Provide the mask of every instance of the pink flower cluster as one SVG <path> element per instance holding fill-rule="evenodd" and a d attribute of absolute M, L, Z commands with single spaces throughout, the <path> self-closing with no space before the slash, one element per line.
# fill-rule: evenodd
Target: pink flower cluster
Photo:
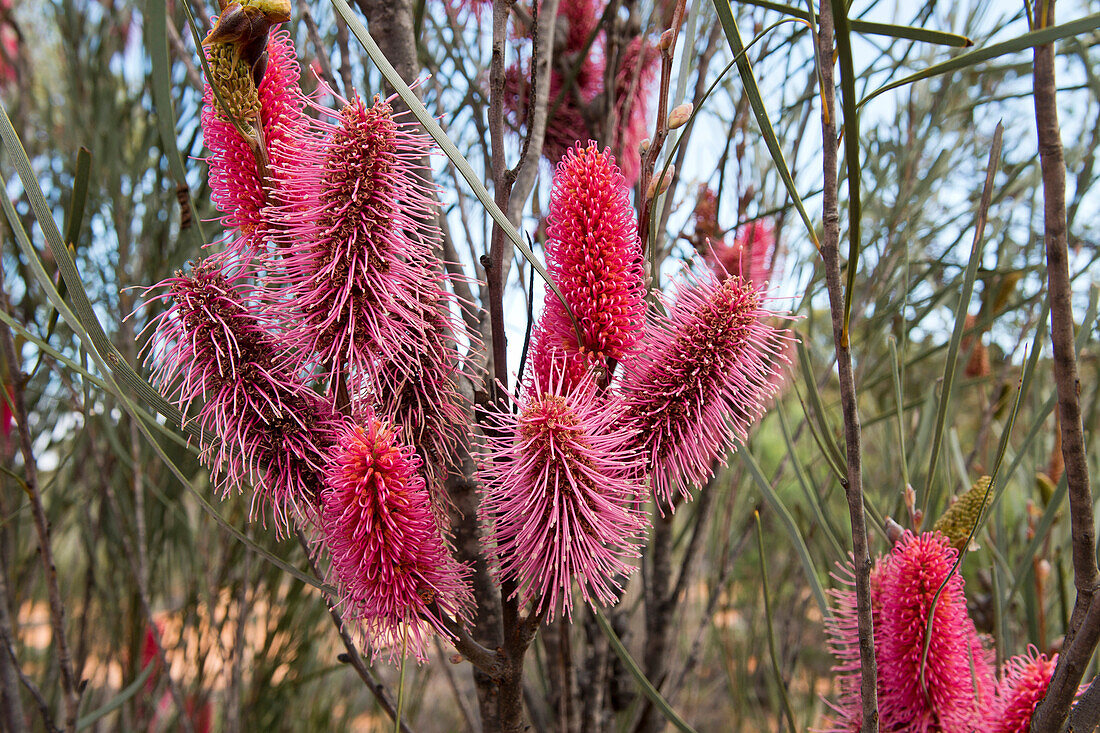
<path fill-rule="evenodd" d="M 501 577 L 525 601 L 541 597 L 538 607 L 571 614 L 574 581 L 586 603 L 614 604 L 639 549 L 646 479 L 661 510 L 674 508 L 674 496 L 690 497 L 689 488 L 706 480 L 736 441 L 745 441 L 748 425 L 762 413 L 765 400 L 778 389 L 776 376 L 788 336 L 767 322 L 773 314 L 763 307 L 761 290 L 737 276 L 721 281 L 709 274 L 684 279 L 666 317 L 653 307 L 646 321 L 644 265 L 625 182 L 610 153 L 591 143 L 570 148 L 558 165 L 551 191 L 546 251 L 549 274 L 562 293 L 561 300 L 547 287 L 544 311 L 530 342 L 533 377 L 528 379 L 515 411 L 499 410 L 480 464 L 484 483 L 483 518 L 488 526 L 488 547 Z"/>
<path fill-rule="evenodd" d="M 374 654 L 425 656 L 430 632 L 450 636 L 449 624 L 467 616 L 471 603 L 467 569 L 452 557 L 441 485 L 454 442 L 466 433 L 467 410 L 452 383 L 459 363 L 452 300 L 437 256 L 436 202 L 424 161 L 433 149 L 429 139 L 398 118 L 386 101 L 341 100 L 324 87 L 319 91 L 343 104 L 336 112 L 305 98 L 298 86 L 299 70 L 289 33 L 278 31 L 267 39 L 267 63 L 252 80 L 228 63 L 235 51 L 218 41 L 224 79 L 238 109 L 250 110 L 246 127 L 227 118 L 208 86 L 202 116 L 213 197 L 230 232 L 228 249 L 159 284 L 170 307 L 156 320 L 148 358 L 155 366 L 154 379 L 185 415 L 194 415 L 204 434 L 202 457 L 216 474 L 222 492 L 254 485 L 254 514 L 272 515 L 281 534 L 297 525 L 313 535 L 329 556 L 329 575 L 347 619 L 355 621 Z"/>
<path fill-rule="evenodd" d="M 627 436 L 602 401 L 591 373 L 569 391 L 559 377 L 543 384 L 537 376 L 517 412 L 497 413 L 483 458 L 484 497 L 481 515 L 490 523 L 489 550 L 496 559 L 501 577 L 513 580 L 524 603 L 536 599 L 540 610 L 546 605 L 551 620 L 560 607 L 571 618 L 572 604 L 571 587 L 575 580 L 585 601 L 613 605 L 621 588 L 619 578 L 634 571 L 628 560 L 638 557 L 645 521 L 634 503 L 633 459 L 626 448 Z"/>
<path fill-rule="evenodd" d="M 558 161 L 575 143 L 592 137 L 595 131 L 593 122 L 606 116 L 602 105 L 607 64 L 615 62 L 612 106 L 616 121 L 607 132 L 627 185 L 633 186 L 641 172 L 639 146 L 646 137 L 651 89 L 659 67 L 659 50 L 644 37 L 633 38 L 613 59 L 608 59 L 607 37 L 599 25 L 604 3 L 597 0 L 562 0 L 558 8 L 558 24 L 555 39 L 555 66 L 551 72 L 548 96 L 552 110 L 548 120 L 542 154 L 551 163 Z M 531 84 L 530 70 L 517 62 L 506 71 L 506 109 L 516 125 L 525 125 Z"/>
<path fill-rule="evenodd" d="M 871 573 L 871 596 L 877 669 L 877 690 L 882 730 L 900 733 L 967 733 L 980 730 L 1001 733 L 1028 733 L 1031 713 L 1044 695 L 1055 663 L 1032 649 L 1027 656 L 1015 657 L 1004 664 L 999 681 L 995 678 L 992 652 L 984 644 L 967 612 L 963 580 L 954 567 L 958 556 L 947 537 L 936 530 L 916 535 L 906 530 L 887 556 L 879 558 Z M 840 693 L 832 714 L 818 731 L 838 732 L 860 731 L 862 713 L 860 687 L 860 667 L 853 569 L 849 563 L 833 575 L 844 587 L 830 591 L 836 603 L 835 614 L 828 623 L 830 645 L 837 662 L 834 666 Z"/>
<path fill-rule="evenodd" d="M 700 187 L 694 215 L 694 232 L 691 238 L 692 243 L 714 272 L 721 278 L 737 276 L 761 286 L 767 281 L 775 267 L 777 252 L 774 230 L 771 223 L 766 219 L 752 221 L 738 228 L 731 244 L 726 243 L 725 234 L 718 222 L 718 199 L 716 194 L 704 183 Z"/>
<path fill-rule="evenodd" d="M 342 99 L 321 83 L 317 97 L 305 99 L 289 34 L 264 27 L 268 65 L 238 64 L 231 33 L 214 34 L 215 82 L 247 120 L 233 122 L 208 88 L 203 119 L 214 199 L 231 234 L 228 249 L 161 283 L 171 304 L 156 322 L 150 355 L 159 386 L 203 428 L 203 459 L 213 468 L 223 492 L 254 484 L 256 505 L 274 517 L 280 532 L 301 526 L 328 552 L 328 574 L 346 618 L 355 622 L 375 653 L 425 655 L 430 634 L 447 635 L 472 612 L 467 569 L 451 555 L 445 479 L 457 446 L 469 436 L 468 413 L 454 382 L 460 364 L 455 302 L 439 261 L 438 201 L 427 164 L 432 142 L 382 100 Z M 486 550 L 506 592 L 546 614 L 572 616 L 575 589 L 584 603 L 614 604 L 635 564 L 645 532 L 647 494 L 665 511 L 709 477 L 774 395 L 787 333 L 775 327 L 760 288 L 742 276 L 684 275 L 675 297 L 647 307 L 644 259 L 628 189 L 638 171 L 637 140 L 644 132 L 646 95 L 657 52 L 638 38 L 622 51 L 614 79 L 615 139 L 627 161 L 625 176 L 609 150 L 576 142 L 581 127 L 552 130 L 548 152 L 558 157 L 547 222 L 546 263 L 562 299 L 549 290 L 531 345 L 531 373 L 514 408 L 489 409 L 478 453 Z M 562 3 L 564 57 L 578 64 L 579 98 L 557 68 L 562 120 L 583 121 L 604 72 L 597 0 L 570 0 Z M 338 110 L 321 105 L 320 99 L 336 99 Z M 578 55 L 594 39 L 597 53 Z"/>
<path fill-rule="evenodd" d="M 370 638 L 390 641 L 392 656 L 402 649 L 402 639 L 391 638 L 398 628 L 405 635 L 404 644 L 418 659 L 426 656 L 425 644 L 430 629 L 448 635 L 442 619 L 466 616 L 472 603 L 465 567 L 455 561 L 442 535 L 421 470 L 421 463 L 412 448 L 401 440 L 401 429 L 369 415 L 358 424 L 342 428 L 325 473 L 326 490 L 322 495 L 321 521 L 326 546 L 332 556 L 331 576 L 341 589 L 347 619 L 364 621 Z"/>
<path fill-rule="evenodd" d="M 237 231 L 238 235 L 233 241 L 235 248 L 258 248 L 268 227 L 266 208 L 275 183 L 272 169 L 261 171 L 249 142 L 242 137 L 231 120 L 219 110 L 212 88 L 207 81 L 204 90 L 204 100 L 200 118 L 205 143 L 212 153 L 207 160 L 212 199 L 219 211 L 223 213 L 222 222 L 227 229 Z M 268 62 L 265 73 L 257 89 L 261 108 L 260 125 L 265 146 L 264 151 L 270 163 L 276 166 L 284 161 L 285 142 L 294 138 L 305 123 L 304 98 L 299 90 L 300 69 L 289 33 L 285 29 L 272 33 L 267 46 Z"/>

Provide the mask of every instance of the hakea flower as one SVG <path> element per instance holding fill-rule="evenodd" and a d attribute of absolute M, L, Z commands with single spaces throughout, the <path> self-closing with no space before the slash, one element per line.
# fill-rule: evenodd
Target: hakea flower
<path fill-rule="evenodd" d="M 634 214 L 621 174 L 609 150 L 600 151 L 594 141 L 585 146 L 570 148 L 557 167 L 551 189 L 547 228 L 546 256 L 548 269 L 580 327 L 581 343 L 563 302 L 548 288 L 545 299 L 545 307 L 532 348 L 533 370 L 541 384 L 550 384 L 550 365 L 563 354 L 566 361 L 564 389 L 574 385 L 593 366 L 606 369 L 609 362 L 626 358 L 640 335 L 644 322 L 644 270 Z"/>
<path fill-rule="evenodd" d="M 749 425 L 763 413 L 765 401 L 779 390 L 779 364 L 787 360 L 782 348 L 791 336 L 766 322 L 775 314 L 763 308 L 761 288 L 736 276 L 720 281 L 711 273 L 681 283 L 669 317 L 653 312 L 647 330 L 634 355 L 624 361 L 620 387 L 625 423 L 631 432 L 633 448 L 642 452 L 658 502 L 671 507 L 676 487 L 684 498 L 690 498 L 689 489 L 712 475 L 714 463 L 746 438 Z"/>
<path fill-rule="evenodd" d="M 323 543 L 331 555 L 330 578 L 336 583 L 347 620 L 359 622 L 376 655 L 382 647 L 389 646 L 391 659 L 407 653 L 424 661 L 431 631 L 450 637 L 445 619 L 466 616 L 473 602 L 465 567 L 452 558 L 432 509 L 428 490 L 420 473 L 421 464 L 412 447 L 404 443 L 400 428 L 368 415 L 361 425 L 343 427 L 337 436 L 336 445 L 325 471 L 325 487 L 320 500 Z"/>
<path fill-rule="evenodd" d="M 721 278 L 735 275 L 760 285 L 768 279 L 775 252 L 775 235 L 771 224 L 765 220 L 756 220 L 739 228 L 732 243 L 727 245 L 721 240 L 712 241 L 705 255 L 707 262 Z"/>
<path fill-rule="evenodd" d="M 990 733 L 1028 733 L 1032 716 L 1036 707 L 1046 694 L 1049 683 L 1057 664 L 1058 654 L 1049 658 L 1030 645 L 1027 654 L 1016 656 L 1006 661 L 1002 667 L 996 702 L 988 716 L 985 729 Z"/>
<path fill-rule="evenodd" d="M 268 163 L 266 171 L 261 172 L 253 146 L 258 143 L 243 138 L 231 120 L 218 106 L 209 83 L 205 86 L 201 122 L 205 144 L 212 153 L 207 159 L 212 198 L 226 227 L 238 229 L 243 236 L 235 242 L 239 245 L 257 246 L 258 235 L 266 229 L 265 211 L 277 171 L 286 162 L 291 148 L 286 145 L 305 124 L 304 98 L 299 88 L 300 69 L 289 32 L 282 30 L 271 35 L 267 43 L 267 65 L 258 87 L 254 87 L 251 69 L 232 66 L 225 74 L 229 79 L 219 83 L 219 91 L 238 121 L 262 130 L 263 151 Z M 207 52 L 214 65 L 220 58 L 223 66 L 233 61 L 234 50 L 231 44 L 217 44 Z"/>
<path fill-rule="evenodd" d="M 399 355 L 409 342 L 427 340 L 430 328 L 414 293 L 430 289 L 440 276 L 431 265 L 435 228 L 429 224 L 436 214 L 429 173 L 420 166 L 431 149 L 431 140 L 408 123 L 397 120 L 389 103 L 376 99 L 370 107 L 357 98 L 343 106 L 334 123 L 315 119 L 282 147 L 288 161 L 280 167 L 281 184 L 272 218 L 279 226 L 272 240 L 283 249 L 282 270 L 271 282 L 287 285 L 287 316 L 297 323 L 288 338 L 314 359 L 310 364 L 333 376 L 348 370 L 353 387 L 376 386 L 380 361 Z M 394 363 L 405 377 L 416 373 L 412 365 Z M 422 343 L 413 349 L 418 354 L 431 349 Z M 335 113 L 318 106 L 317 111 L 331 116 Z"/>
<path fill-rule="evenodd" d="M 483 482 L 482 517 L 488 528 L 488 552 L 495 560 L 501 581 L 511 581 L 523 604 L 537 597 L 539 611 L 546 609 L 550 619 L 562 611 L 570 619 L 573 605 L 572 588 L 575 582 L 585 603 L 609 605 L 615 603 L 621 590 L 621 578 L 635 570 L 630 561 L 638 556 L 645 521 L 634 500 L 636 490 L 630 478 L 637 472 L 632 455 L 622 448 L 626 436 L 613 426 L 613 412 L 601 396 L 591 374 L 570 390 L 565 390 L 560 379 L 525 390 L 517 414 L 506 409 L 491 415 L 486 448 L 478 463 Z"/>
<path fill-rule="evenodd" d="M 320 491 L 320 470 L 331 442 L 336 419 L 326 401 L 306 386 L 282 356 L 285 349 L 269 316 L 267 305 L 250 284 L 251 273 L 222 254 L 195 263 L 187 273 L 180 271 L 156 287 L 168 287 L 172 305 L 150 325 L 155 329 L 148 361 L 157 361 L 153 380 L 186 416 L 193 403 L 202 402 L 196 413 L 199 424 L 212 438 L 203 449 L 201 457 L 217 473 L 223 495 L 251 480 L 255 483 L 254 513 L 257 505 L 270 505 L 279 531 L 288 529 L 290 513 L 309 515 Z"/>
<path fill-rule="evenodd" d="M 615 95 L 616 125 L 612 132 L 612 146 L 617 152 L 627 186 L 633 186 L 640 174 L 641 166 L 640 143 L 649 136 L 648 122 L 650 93 L 660 66 L 660 50 L 642 36 L 631 39 L 621 56 L 615 79 Z"/>
<path fill-rule="evenodd" d="M 916 535 L 907 530 L 884 561 L 880 574 L 881 624 L 875 639 L 881 635 L 880 674 L 883 693 L 879 708 L 885 730 L 939 731 L 965 733 L 980 729 L 983 711 L 992 704 L 995 687 L 991 655 L 983 648 L 967 609 L 962 576 L 952 570 L 958 555 L 945 536 L 935 531 Z M 926 659 L 922 665 L 928 623 L 933 601 L 941 586 L 945 586 L 936 603 Z"/>
<path fill-rule="evenodd" d="M 11 20 L 12 14 L 12 0 L 0 0 L 0 87 L 7 87 L 17 80 L 19 75 L 18 69 L 22 59 L 23 46 L 22 39 Z"/>
<path fill-rule="evenodd" d="M 901 733 L 969 733 L 983 729 L 983 718 L 994 702 L 995 686 L 991 653 L 983 645 L 966 608 L 963 578 L 952 570 L 958 555 L 945 536 L 936 531 L 915 535 L 907 529 L 887 557 L 880 558 L 872 572 L 871 595 L 878 672 L 877 687 L 882 730 Z M 861 717 L 860 668 L 853 571 L 850 565 L 834 576 L 848 587 L 831 592 L 838 605 L 828 629 L 840 691 L 839 702 L 834 706 L 835 718 L 826 722 L 823 731 L 859 731 Z M 942 585 L 944 589 L 936 603 L 930 637 L 926 637 L 933 600 Z M 922 665 L 926 639 L 928 650 Z"/>

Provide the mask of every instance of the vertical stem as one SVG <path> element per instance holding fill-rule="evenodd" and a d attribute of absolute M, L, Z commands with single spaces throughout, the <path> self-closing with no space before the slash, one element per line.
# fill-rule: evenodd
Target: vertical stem
<path fill-rule="evenodd" d="M 1044 197 L 1044 237 L 1046 247 L 1054 373 L 1058 399 L 1058 413 L 1070 507 L 1074 583 L 1077 595 L 1066 633 L 1065 651 L 1060 657 L 1045 698 L 1035 711 L 1031 729 L 1039 731 L 1056 730 L 1064 722 L 1086 664 L 1096 646 L 1096 630 L 1077 636 L 1087 615 L 1094 624 L 1098 614 L 1090 607 L 1097 588 L 1097 568 L 1093 504 L 1085 450 L 1074 339 L 1071 282 L 1069 272 L 1065 194 L 1065 165 L 1058 118 L 1055 79 L 1055 50 L 1053 44 L 1035 47 L 1033 83 L 1036 123 Z M 1047 0 L 1036 6 L 1034 24 L 1037 30 L 1054 24 L 1054 0 Z"/>
<path fill-rule="evenodd" d="M 75 732 L 80 694 L 66 637 L 65 610 L 59 587 L 57 573 L 52 551 L 49 525 L 39 491 L 36 467 L 24 398 L 25 376 L 19 368 L 20 359 L 16 351 L 10 329 L 4 324 L 0 329 L 0 345 L 8 372 L 8 383 L 12 389 L 13 416 L 18 429 L 20 450 L 23 458 L 25 477 L 25 490 L 28 495 L 40 551 L 47 591 L 52 635 L 61 679 L 61 695 L 64 712 L 64 730 Z M 7 313 L 11 312 L 6 292 L 0 284 L 0 305 Z"/>
<path fill-rule="evenodd" d="M 869 733 L 878 732 L 877 676 L 869 581 L 871 566 L 863 501 L 861 462 L 861 431 L 858 413 L 850 347 L 844 324 L 844 296 L 842 291 L 839 259 L 838 152 L 833 54 L 834 24 L 830 2 L 821 2 L 817 52 L 822 85 L 823 201 L 823 237 L 820 250 L 824 265 L 837 361 L 846 447 L 847 470 L 844 485 L 850 513 L 857 600 L 857 621 L 861 662 L 861 690 L 863 709 L 862 732 Z"/>
<path fill-rule="evenodd" d="M 15 649 L 12 641 L 15 637 L 9 612 L 10 602 L 7 585 L 7 567 L 0 568 L 0 642 L 7 648 L 0 648 L 0 726 L 15 733 L 20 733 L 26 730 L 26 726 L 20 694 L 20 685 L 16 667 L 18 660 L 14 657 Z M 50 728 L 50 721 L 46 720 L 45 724 Z"/>

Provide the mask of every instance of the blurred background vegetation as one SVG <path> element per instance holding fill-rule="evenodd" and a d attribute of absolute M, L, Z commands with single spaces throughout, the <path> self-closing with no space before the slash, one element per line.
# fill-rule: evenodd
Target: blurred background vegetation
<path fill-rule="evenodd" d="M 1042 204 L 1030 92 L 1030 52 L 1024 50 L 901 88 L 865 109 L 862 126 L 863 247 L 855 275 L 852 327 L 873 555 L 885 552 L 884 517 L 914 526 L 903 495 L 911 484 L 928 528 L 954 495 L 997 470 L 997 504 L 962 566 L 977 627 L 994 636 L 999 661 L 1026 648 L 1056 649 L 1073 599 L 1068 526 L 1045 330 Z M 83 688 L 80 722 L 94 730 L 372 730 L 389 724 L 348 664 L 320 593 L 252 551 L 225 526 L 239 527 L 251 542 L 309 573 L 299 546 L 247 522 L 248 496 L 215 497 L 192 449 L 165 431 L 153 434 L 191 486 L 180 483 L 111 389 L 78 334 L 57 317 L 17 238 L 23 230 L 52 278 L 57 265 L 8 151 L 0 166 L 13 211 L 1 230 L 5 308 L 21 361 L 2 371 L 10 387 L 12 366 L 26 373 L 27 420 L 65 608 L 69 643 Z M 779 248 L 770 292 L 799 319 L 784 392 L 726 468 L 666 526 L 672 612 L 667 653 L 659 661 L 645 655 L 639 581 L 633 581 L 613 623 L 669 701 L 700 730 L 774 730 L 782 724 L 782 688 L 775 682 L 763 596 L 768 593 L 778 662 L 799 731 L 818 721 L 832 689 L 819 595 L 850 546 L 847 509 L 838 479 L 844 447 L 822 268 L 765 149 L 736 73 L 727 73 L 693 127 L 661 230 L 669 272 L 695 255 L 690 243 L 699 184 L 716 190 L 722 230 L 762 216 L 774 222 Z M 10 0 L 0 4 L 3 105 L 25 148 L 52 214 L 70 246 L 93 311 L 122 357 L 141 371 L 141 332 L 157 306 L 137 310 L 143 290 L 199 255 L 199 242 L 217 240 L 198 124 L 201 73 L 181 4 L 108 0 Z M 1100 402 L 1096 341 L 1098 229 L 1095 156 L 1100 127 L 1100 34 L 1094 31 L 1057 44 L 1083 408 L 1093 476 L 1100 475 L 1096 433 Z M 5 421 L 0 486 L 0 564 L 10 637 L 4 640 L 28 681 L 22 702 L 33 729 L 42 729 L 31 687 L 56 711 L 59 685 L 43 575 L 17 430 Z M 426 103 L 475 166 L 484 164 L 488 16 L 427 0 L 419 40 Z M 775 129 L 811 215 L 820 220 L 820 134 L 810 38 L 803 25 L 785 24 L 749 51 Z M 851 15 L 962 33 L 980 47 L 1026 32 L 1023 4 L 923 2 L 921 6 L 856 1 Z M 327 2 L 299 0 L 291 24 L 310 89 L 310 64 L 366 95 L 383 84 Z M 435 661 L 407 672 L 407 722 L 416 731 L 465 730 L 477 711 L 468 665 L 454 665 L 442 646 Z M 935 44 L 862 35 L 855 49 L 861 94 L 964 51 Z M 700 6 L 685 37 L 684 95 L 697 100 L 731 58 L 711 4 Z M 484 214 L 442 161 L 436 164 L 457 246 L 472 262 L 488 240 Z M 1005 122 L 1005 144 L 971 299 L 963 301 L 976 213 L 996 122 Z M 528 658 L 528 707 L 536 729 L 556 728 L 545 634 Z M 629 677 L 612 705 L 614 729 L 631 729 L 644 707 Z M 664 3 L 622 2 L 644 31 L 658 30 Z M 734 5 L 742 30 L 761 30 L 781 16 L 757 6 Z M 516 263 L 513 347 L 522 330 L 527 271 Z M 595 642 L 596 626 L 582 622 L 565 631 L 575 651 Z M 1062 21 L 1100 11 L 1100 2 L 1061 6 Z M 397 670 L 380 663 L 374 673 L 392 691 Z M 162 668 L 149 631 L 155 625 L 170 667 Z M 761 512 L 765 557 L 757 550 L 754 510 Z M 203 510 L 199 497 L 210 497 L 220 519 Z M 213 9 L 194 5 L 200 27 Z M 547 194 L 545 168 L 534 211 Z"/>

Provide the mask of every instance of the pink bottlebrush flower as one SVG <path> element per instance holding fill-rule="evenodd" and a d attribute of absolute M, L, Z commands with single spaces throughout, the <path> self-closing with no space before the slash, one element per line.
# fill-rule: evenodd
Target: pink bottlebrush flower
<path fill-rule="evenodd" d="M 243 237 L 236 243 L 256 247 L 259 235 L 265 230 L 265 209 L 280 165 L 286 162 L 288 148 L 286 144 L 305 123 L 304 98 L 299 88 L 300 69 L 291 37 L 286 30 L 271 33 L 267 46 L 268 64 L 257 91 L 259 119 L 268 160 L 268 170 L 261 173 L 249 142 L 242 137 L 229 118 L 220 111 L 209 83 L 205 85 L 201 122 L 205 144 L 211 151 L 208 161 L 212 198 L 218 210 L 223 213 L 222 222 L 228 228 L 239 229 Z"/>
<path fill-rule="evenodd" d="M 878 675 L 877 686 L 882 730 L 903 733 L 969 733 L 983 729 L 982 719 L 994 704 L 995 685 L 991 652 L 984 647 L 966 608 L 963 579 L 957 573 L 949 575 L 958 554 L 944 535 L 936 531 L 915 535 L 907 529 L 887 557 L 878 559 L 871 578 L 872 607 Z M 833 576 L 849 587 L 831 592 L 836 602 L 836 612 L 829 624 L 830 647 L 838 662 L 834 667 L 840 694 L 833 708 L 835 717 L 818 730 L 834 732 L 859 730 L 861 718 L 860 669 L 853 571 L 849 565 Z M 937 602 L 923 672 L 921 664 L 932 600 L 946 579 L 947 583 Z"/>
<path fill-rule="evenodd" d="M 633 186 L 640 174 L 641 162 L 639 147 L 642 141 L 649 136 L 649 98 L 659 67 L 660 51 L 642 36 L 633 38 L 622 54 L 615 80 L 615 97 L 616 125 L 612 132 L 612 148 L 617 151 L 624 178 L 628 186 Z"/>
<path fill-rule="evenodd" d="M 315 119 L 282 149 L 287 161 L 280 170 L 279 205 L 272 215 L 279 228 L 273 239 L 282 249 L 281 272 L 271 281 L 288 285 L 286 305 L 288 319 L 297 322 L 289 339 L 314 358 L 310 365 L 332 376 L 348 370 L 352 387 L 377 387 L 379 363 L 397 357 L 411 340 L 426 340 L 429 330 L 415 294 L 433 288 L 439 276 L 428 264 L 433 258 L 435 205 L 428 172 L 421 167 L 432 146 L 429 138 L 394 117 L 390 104 L 376 99 L 371 107 L 356 99 L 344 106 L 335 123 Z M 415 374 L 412 365 L 396 364 L 403 377 Z M 321 114 L 334 115 L 331 111 L 316 107 Z"/>
<path fill-rule="evenodd" d="M 541 384 L 550 384 L 550 365 L 562 352 L 569 363 L 564 376 L 565 390 L 580 380 L 591 365 L 601 369 L 627 356 L 640 336 L 644 322 L 644 270 L 634 214 L 623 179 L 609 150 L 600 151 L 594 142 L 569 149 L 557 167 L 553 181 L 548 214 L 546 254 L 548 270 L 580 325 L 582 342 L 578 344 L 577 333 L 561 300 L 547 287 L 544 310 L 532 349 L 533 370 Z"/>
<path fill-rule="evenodd" d="M 707 261 L 720 278 L 736 275 L 762 286 L 769 276 L 771 264 L 775 251 L 775 242 L 774 231 L 770 223 L 764 220 L 757 220 L 739 228 L 732 244 L 728 245 L 721 241 L 711 241 L 706 254 Z"/>
<path fill-rule="evenodd" d="M 766 323 L 775 314 L 762 307 L 762 290 L 736 276 L 720 281 L 710 273 L 680 283 L 669 317 L 653 312 L 647 330 L 634 355 L 624 361 L 620 390 L 625 407 L 624 418 L 633 436 L 634 447 L 643 453 L 657 502 L 671 507 L 675 490 L 688 499 L 690 486 L 700 484 L 712 474 L 713 462 L 746 439 L 749 425 L 763 413 L 766 399 L 778 392 L 780 362 L 786 361 L 783 348 L 790 335 Z"/>
<path fill-rule="evenodd" d="M 883 728 L 887 730 L 956 733 L 967 733 L 980 728 L 983 713 L 993 702 L 995 686 L 991 656 L 979 643 L 974 625 L 968 614 L 962 576 L 951 572 L 958 553 L 940 532 L 925 532 L 917 536 L 907 530 L 887 557 L 880 572 L 881 624 L 876 630 L 876 640 L 881 634 L 880 675 L 883 692 L 879 706 Z M 946 585 L 936 604 L 927 655 L 923 668 L 921 663 L 933 598 L 946 580 Z"/>
<path fill-rule="evenodd" d="M 1043 699 L 1057 663 L 1057 653 L 1048 659 L 1046 655 L 1040 654 L 1034 646 L 1029 646 L 1027 655 L 1018 655 L 1006 661 L 1003 666 L 997 692 L 997 702 L 987 718 L 987 730 L 991 733 L 1028 733 L 1032 715 L 1039 702 Z"/>
<path fill-rule="evenodd" d="M 257 504 L 270 505 L 279 531 L 289 528 L 288 512 L 309 513 L 320 492 L 320 468 L 331 439 L 335 418 L 326 402 L 301 382 L 295 371 L 286 366 L 282 346 L 261 294 L 255 291 L 248 269 L 234 265 L 225 254 L 210 257 L 193 265 L 188 273 L 180 272 L 155 287 L 168 288 L 173 304 L 151 324 L 155 331 L 147 361 L 156 361 L 153 380 L 186 416 L 193 403 L 202 402 L 196 413 L 199 424 L 212 438 L 200 455 L 219 478 L 223 495 L 251 480 L 255 480 L 254 512 Z"/>
<path fill-rule="evenodd" d="M 507 410 L 493 414 L 486 448 L 478 463 L 483 482 L 482 519 L 488 528 L 487 549 L 496 562 L 501 580 L 512 581 L 523 604 L 537 597 L 539 610 L 546 608 L 551 619 L 561 611 L 571 619 L 574 581 L 586 603 L 613 604 L 621 587 L 618 577 L 634 572 L 629 560 L 638 557 L 645 520 L 634 501 L 636 490 L 630 478 L 637 472 L 632 456 L 621 447 L 627 437 L 612 425 L 613 417 L 590 375 L 567 392 L 559 379 L 544 385 L 537 380 L 524 394 L 517 414 Z"/>
<path fill-rule="evenodd" d="M 325 488 L 321 496 L 323 541 L 331 556 L 330 575 L 338 587 L 347 620 L 360 622 L 375 654 L 388 644 L 391 658 L 407 653 L 422 661 L 427 656 L 426 644 L 432 630 L 449 637 L 443 617 L 465 617 L 473 601 L 467 581 L 467 569 L 452 557 L 438 525 L 414 449 L 403 443 L 400 429 L 369 415 L 362 425 L 345 427 L 337 436 L 337 446 L 325 471 Z"/>
<path fill-rule="evenodd" d="M 709 253 L 712 241 L 720 240 L 723 234 L 718 221 L 718 195 L 704 182 L 699 187 L 695 209 L 693 213 L 694 223 L 693 244 L 698 251 L 705 254 Z"/>
<path fill-rule="evenodd" d="M 557 69 L 551 72 L 548 94 L 549 105 L 556 106 L 556 110 L 547 122 L 541 156 L 552 163 L 559 161 L 563 155 L 579 141 L 590 137 L 591 131 L 586 117 L 585 109 L 599 94 L 602 88 L 602 61 L 594 57 L 586 57 L 581 60 L 577 76 L 572 85 L 566 85 L 566 79 Z M 504 99 L 505 109 L 512 124 L 518 127 L 525 125 L 530 91 L 530 76 L 528 71 L 517 64 L 507 68 L 505 78 Z"/>
<path fill-rule="evenodd" d="M 0 87 L 6 87 L 18 79 L 18 69 L 22 53 L 22 43 L 19 35 L 15 27 L 10 21 L 12 10 L 12 0 L 0 0 L 0 15 L 4 20 L 0 22 Z"/>
<path fill-rule="evenodd" d="M 558 18 L 564 20 L 564 37 L 559 40 L 555 37 L 555 43 L 560 44 L 566 54 L 573 54 L 580 53 L 584 48 L 592 34 L 596 32 L 600 17 L 603 10 L 603 3 L 598 0 L 562 0 L 559 5 L 558 12 Z"/>

